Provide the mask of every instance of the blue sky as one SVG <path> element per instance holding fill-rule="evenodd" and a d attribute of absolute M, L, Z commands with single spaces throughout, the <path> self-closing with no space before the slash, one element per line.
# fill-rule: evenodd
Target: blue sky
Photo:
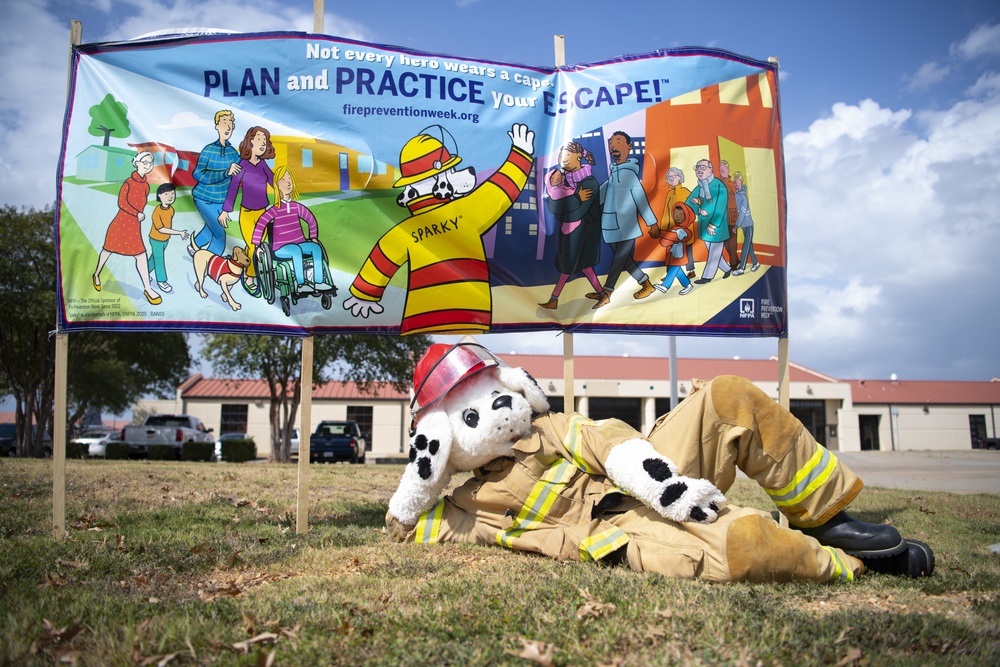
<path fill-rule="evenodd" d="M 617 4 L 582 0 L 572 3 L 477 0 L 348 3 L 327 1 L 324 33 L 450 55 L 532 65 L 552 65 L 554 35 L 565 35 L 567 63 L 584 63 L 677 46 L 708 46 L 762 59 L 775 55 L 781 62 L 780 90 L 786 158 L 788 212 L 790 352 L 793 361 L 838 378 L 987 380 L 1000 376 L 1000 159 L 1000 9 L 995 2 L 958 0 L 943 8 L 939 3 L 887 1 L 798 2 L 628 3 Z M 82 20 L 84 42 L 126 39 L 161 29 L 194 26 L 246 31 L 313 30 L 311 0 L 177 0 L 9 0 L 5 4 L 6 37 L 0 45 L 0 204 L 41 207 L 53 201 L 65 101 L 70 19 Z M 777 354 L 776 340 L 679 337 L 676 343 L 680 356 L 761 358 Z M 575 353 L 667 356 L 666 338 L 654 336 L 607 336 L 575 335 Z M 562 354 L 562 340 L 551 333 L 490 335 L 481 340 L 501 352 Z"/>

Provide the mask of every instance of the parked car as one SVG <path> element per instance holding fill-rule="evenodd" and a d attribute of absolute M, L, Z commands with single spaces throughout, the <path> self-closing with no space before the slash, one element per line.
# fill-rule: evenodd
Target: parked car
<path fill-rule="evenodd" d="M 13 457 L 17 455 L 16 442 L 16 424 L 12 423 L 4 423 L 0 425 L 0 456 L 7 457 Z M 47 432 L 42 435 L 42 453 L 44 457 L 48 458 L 52 457 L 53 447 L 51 438 Z M 32 426 L 32 433 L 31 437 L 34 438 L 36 426 Z"/>
<path fill-rule="evenodd" d="M 176 449 L 177 458 L 179 458 L 182 445 L 186 442 L 213 442 L 212 429 L 206 428 L 198 417 L 186 415 L 174 415 L 152 414 L 147 416 L 144 424 L 127 426 L 122 429 L 121 438 L 129 447 L 130 455 L 137 456 L 146 456 L 149 445 L 170 445 Z"/>
<path fill-rule="evenodd" d="M 0 456 L 7 457 L 16 456 L 16 424 L 12 423 L 2 423 L 0 426 Z"/>
<path fill-rule="evenodd" d="M 88 446 L 88 457 L 94 458 L 96 457 L 101 458 L 105 457 L 106 447 L 109 442 L 120 442 L 120 434 L 115 431 L 92 430 L 87 431 L 71 440 L 72 443 L 81 444 Z"/>
<path fill-rule="evenodd" d="M 243 440 L 252 440 L 252 436 L 246 433 L 233 432 L 229 433 L 221 434 L 215 442 L 215 448 L 213 456 L 211 460 L 214 462 L 222 461 L 222 444 L 224 441 Z"/>
<path fill-rule="evenodd" d="M 352 421 L 321 421 L 310 438 L 310 462 L 321 462 L 348 461 L 354 463 L 364 463 L 365 459 L 366 443 L 356 422 Z"/>
<path fill-rule="evenodd" d="M 298 428 L 293 428 L 290 440 L 290 458 L 297 458 L 299 453 L 300 437 Z"/>

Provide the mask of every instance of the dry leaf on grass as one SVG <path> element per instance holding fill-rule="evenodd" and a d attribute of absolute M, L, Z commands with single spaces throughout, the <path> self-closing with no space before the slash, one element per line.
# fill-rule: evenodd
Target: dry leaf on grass
<path fill-rule="evenodd" d="M 553 654 L 555 649 L 554 645 L 535 640 L 529 640 L 522 637 L 518 637 L 518 641 L 522 644 L 520 652 L 506 648 L 505 653 L 524 659 L 529 660 L 545 667 L 554 667 Z"/>
<path fill-rule="evenodd" d="M 150 665 L 156 665 L 156 667 L 164 667 L 174 660 L 180 653 L 176 652 L 168 654 L 150 656 L 143 658 L 139 661 L 139 665 L 143 667 L 147 667 Z"/>
<path fill-rule="evenodd" d="M 576 618 L 581 619 L 589 617 L 599 617 L 603 615 L 613 613 L 617 610 L 617 606 L 611 603 L 605 603 L 598 600 L 591 595 L 587 589 L 579 589 L 579 593 L 583 596 L 585 600 L 583 604 L 578 607 L 576 613 Z"/>
<path fill-rule="evenodd" d="M 247 640 L 230 645 L 231 648 L 244 654 L 248 653 L 251 647 L 260 643 L 273 643 L 279 638 L 278 634 L 270 632 L 263 632 Z"/>
<path fill-rule="evenodd" d="M 862 659 L 862 651 L 858 648 L 853 648 L 837 663 L 837 667 L 844 667 L 857 661 Z"/>

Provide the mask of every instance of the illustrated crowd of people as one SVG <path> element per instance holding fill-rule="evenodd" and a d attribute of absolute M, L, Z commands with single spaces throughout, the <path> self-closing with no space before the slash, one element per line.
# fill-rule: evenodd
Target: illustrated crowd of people
<path fill-rule="evenodd" d="M 206 275 L 223 286 L 222 299 L 236 310 L 240 306 L 228 295 L 228 285 L 223 285 L 223 276 L 238 277 L 253 296 L 258 294 L 255 265 L 251 260 L 265 233 L 269 233 L 274 257 L 292 261 L 294 278 L 301 293 L 319 292 L 333 288 L 325 271 L 307 275 L 303 268 L 303 256 L 312 258 L 314 267 L 323 266 L 323 251 L 318 242 L 317 220 L 308 208 L 295 201 L 299 197 L 291 171 L 280 165 L 273 171 L 268 163 L 276 154 L 269 130 L 259 126 L 250 127 L 237 148 L 229 141 L 236 126 L 235 115 L 231 110 L 219 110 L 213 118 L 218 139 L 203 147 L 192 175 L 196 182 L 191 192 L 192 200 L 205 225 L 196 234 L 173 227 L 176 187 L 168 182 L 158 186 L 148 234 L 149 254 L 141 236 L 150 187 L 147 177 L 154 169 L 154 156 L 148 151 L 139 152 L 132 161 L 135 170 L 122 185 L 118 197 L 118 212 L 108 227 L 93 278 L 93 288 L 102 291 L 101 273 L 110 256 L 117 254 L 134 258 L 146 300 L 153 306 L 162 304 L 162 293 L 173 292 L 168 278 L 165 250 L 172 235 L 191 241 L 186 250 L 195 263 L 195 290 L 205 299 L 202 280 Z M 238 218 L 244 246 L 227 253 L 226 230 L 240 194 Z M 205 270 L 199 271 L 199 252 L 208 252 Z M 309 231 L 308 239 L 303 232 L 301 222 L 305 222 Z"/>
<path fill-rule="evenodd" d="M 607 306 L 624 272 L 639 286 L 632 296 L 638 300 L 669 291 L 676 280 L 683 296 L 722 273 L 723 279 L 760 269 L 753 245 L 753 226 L 745 175 L 721 160 L 717 176 L 711 160 L 701 159 L 693 166 L 698 185 L 688 190 L 682 169 L 672 165 L 665 174 L 666 200 L 660 216 L 653 211 L 641 181 L 639 161 L 633 154 L 633 140 L 626 132 L 616 131 L 608 138 L 609 175 L 603 183 L 594 176 L 596 157 L 577 141 L 568 141 L 559 148 L 557 165 L 544 176 L 545 207 L 558 224 L 555 264 L 558 274 L 549 299 L 538 306 L 555 311 L 568 280 L 580 273 L 590 282 L 594 310 Z M 155 157 L 145 150 L 133 158 L 134 171 L 120 188 L 117 213 L 108 228 L 93 276 L 93 289 L 102 291 L 101 272 L 113 254 L 133 257 L 148 304 L 158 305 L 173 289 L 168 280 L 166 249 L 172 235 L 191 240 L 187 248 L 195 269 L 194 289 L 205 299 L 204 277 L 212 278 L 222 289 L 222 301 L 239 310 L 228 288 L 239 281 L 252 296 L 260 295 L 255 252 L 267 235 L 274 258 L 289 261 L 295 295 L 336 295 L 325 261 L 316 216 L 301 203 L 292 173 L 285 164 L 272 167 L 276 152 L 267 128 L 251 126 L 237 147 L 230 142 L 237 124 L 232 110 L 220 110 L 213 116 L 217 139 L 202 149 L 192 175 L 196 182 L 190 194 L 204 225 L 197 233 L 173 227 L 176 187 L 169 182 L 159 185 L 148 231 L 149 250 L 141 237 Z M 477 185 L 472 168 L 459 171 L 457 154 L 423 168 L 424 154 L 439 157 L 448 151 L 437 137 L 421 132 L 403 147 L 400 164 L 405 174 L 395 184 L 405 188 L 397 203 L 411 211 L 413 224 L 400 225 L 372 251 L 374 255 L 389 253 L 401 264 L 410 261 L 408 228 L 427 224 L 425 219 L 446 202 L 466 200 Z M 360 318 L 380 311 L 381 292 L 389 280 L 382 265 L 369 256 L 343 306 Z M 505 193 L 495 208 L 501 212 L 516 196 L 531 167 L 533 134 L 527 126 L 514 126 L 509 134 L 514 146 L 503 169 L 520 187 Z M 655 284 L 636 258 L 637 242 L 645 233 L 666 249 L 665 276 Z M 463 265 L 483 264 L 482 276 L 467 278 L 488 290 L 488 270 L 479 239 L 462 246 Z M 455 323 L 429 322 L 419 325 L 429 329 L 486 325 L 488 312 L 470 315 L 467 307 L 459 303 Z M 236 212 L 243 245 L 227 252 L 227 230 L 232 213 Z M 611 262 L 602 284 L 597 273 L 605 244 L 611 252 Z M 705 262 L 700 279 L 695 274 L 695 243 L 704 245 Z M 472 229 L 482 233 L 495 223 L 495 215 Z M 408 312 L 403 319 L 408 328 L 413 319 L 427 316 Z M 742 229 L 742 254 L 736 240 Z"/>
<path fill-rule="evenodd" d="M 667 195 L 661 216 L 654 214 L 639 176 L 639 160 L 631 156 L 633 145 L 630 135 L 618 130 L 608 139 L 609 177 L 601 184 L 592 174 L 595 157 L 576 141 L 566 142 L 559 150 L 558 163 L 544 178 L 546 207 L 559 225 L 555 266 L 560 273 L 549 300 L 538 305 L 546 309 L 557 309 L 559 297 L 570 277 L 581 272 L 594 288 L 584 296 L 595 301 L 593 310 L 606 306 L 624 271 L 640 286 L 632 297 L 643 300 L 656 292 L 667 293 L 675 280 L 681 284 L 680 295 L 690 294 L 696 284 L 710 283 L 721 270 L 723 279 L 744 274 L 749 260 L 751 273 L 760 268 L 753 246 L 753 223 L 744 175 L 738 171 L 731 174 L 729 162 L 721 160 L 717 177 L 711 160 L 701 159 L 693 166 L 698 183 L 694 191 L 684 187 L 684 171 L 672 165 L 665 175 Z M 636 241 L 644 234 L 641 219 L 648 227 L 648 234 L 666 248 L 665 277 L 655 285 L 636 260 Z M 594 271 L 601 258 L 602 241 L 611 250 L 612 260 L 603 286 Z M 693 244 L 700 240 L 708 253 L 701 277 L 696 279 Z M 738 231 L 743 230 L 742 255 L 738 249 Z"/>

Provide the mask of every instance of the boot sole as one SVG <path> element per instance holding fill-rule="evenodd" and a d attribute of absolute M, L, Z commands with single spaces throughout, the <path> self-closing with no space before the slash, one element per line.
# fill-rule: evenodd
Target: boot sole
<path fill-rule="evenodd" d="M 907 541 L 902 538 L 899 544 L 888 549 L 876 550 L 853 550 L 841 547 L 840 548 L 847 554 L 860 559 L 863 558 L 876 559 L 887 558 L 898 555 L 907 549 Z"/>

